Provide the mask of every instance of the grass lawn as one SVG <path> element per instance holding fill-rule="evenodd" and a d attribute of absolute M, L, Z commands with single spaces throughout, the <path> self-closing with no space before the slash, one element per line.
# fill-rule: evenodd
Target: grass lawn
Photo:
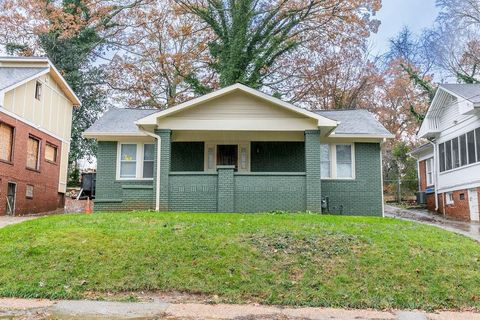
<path fill-rule="evenodd" d="M 433 227 L 392 219 L 291 214 L 276 215 L 264 214 L 189 214 L 138 212 L 134 213 L 103 213 L 91 215 L 67 215 L 47 217 L 0 229 L 0 296 L 59 298 L 81 298 L 92 292 L 103 293 L 148 290 L 177 291 L 218 295 L 223 302 L 239 303 L 252 302 L 275 304 L 365 308 L 405 308 L 438 309 L 480 308 L 480 245 L 472 240 Z"/>

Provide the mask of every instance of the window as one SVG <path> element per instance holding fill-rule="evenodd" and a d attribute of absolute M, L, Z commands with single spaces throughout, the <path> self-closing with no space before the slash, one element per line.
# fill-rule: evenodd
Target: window
<path fill-rule="evenodd" d="M 445 163 L 446 163 L 445 168 L 447 170 L 451 170 L 452 168 L 452 151 L 451 146 L 452 148 L 452 143 L 451 141 L 447 141 L 445 144 L 445 160 L 446 158 Z"/>
<path fill-rule="evenodd" d="M 33 193 L 34 189 L 33 185 L 26 185 L 26 198 L 33 199 Z"/>
<path fill-rule="evenodd" d="M 35 97 L 37 100 L 41 100 L 42 94 L 42 83 L 38 81 L 36 83 L 35 93 Z"/>
<path fill-rule="evenodd" d="M 120 169 L 120 178 L 135 178 L 136 174 L 137 144 L 121 144 L 121 148 Z"/>
<path fill-rule="evenodd" d="M 354 151 L 353 144 L 321 144 L 321 177 L 325 179 L 331 178 L 332 179 L 354 179 Z"/>
<path fill-rule="evenodd" d="M 433 158 L 430 158 L 426 160 L 426 182 L 427 186 L 432 186 L 433 184 Z"/>
<path fill-rule="evenodd" d="M 463 166 L 467 165 L 468 161 L 467 156 L 467 148 L 466 135 L 462 135 L 459 139 L 460 145 L 460 162 L 461 166 Z"/>
<path fill-rule="evenodd" d="M 456 168 L 460 167 L 460 158 L 458 138 L 456 138 L 452 140 L 452 148 L 453 164 L 453 168 Z"/>
<path fill-rule="evenodd" d="M 330 166 L 331 168 L 330 153 L 330 145 L 326 144 L 321 144 L 321 178 L 329 178 L 331 177 L 331 173 Z"/>
<path fill-rule="evenodd" d="M 443 143 L 439 145 L 439 156 L 440 172 L 441 172 L 445 171 L 446 167 L 445 166 L 445 144 Z"/>
<path fill-rule="evenodd" d="M 50 161 L 48 162 L 56 163 L 57 161 L 57 147 L 51 144 L 49 144 L 47 143 L 45 147 L 45 160 Z"/>
<path fill-rule="evenodd" d="M 446 193 L 446 203 L 447 205 L 451 205 L 455 203 L 454 202 L 453 192 L 450 192 Z"/>
<path fill-rule="evenodd" d="M 473 131 L 471 131 L 467 133 L 467 140 L 468 160 L 468 164 L 471 164 L 476 162 L 475 142 L 475 132 Z M 480 157 L 478 160 L 480 161 Z"/>
<path fill-rule="evenodd" d="M 30 136 L 27 143 L 27 168 L 37 170 L 39 169 L 39 158 L 40 144 L 40 140 L 34 137 Z"/>
<path fill-rule="evenodd" d="M 12 161 L 13 147 L 13 142 L 14 128 L 4 123 L 0 122 L 0 160 L 10 162 Z"/>
<path fill-rule="evenodd" d="M 144 150 L 143 171 L 143 178 L 153 178 L 154 164 L 154 144 L 145 144 L 144 146 Z"/>
<path fill-rule="evenodd" d="M 154 144 L 140 143 L 119 143 L 118 153 L 119 157 L 118 158 L 117 179 L 152 179 L 153 177 L 155 151 Z"/>

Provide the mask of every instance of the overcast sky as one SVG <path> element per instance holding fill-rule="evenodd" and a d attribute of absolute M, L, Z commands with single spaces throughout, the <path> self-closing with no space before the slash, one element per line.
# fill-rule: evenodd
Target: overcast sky
<path fill-rule="evenodd" d="M 419 33 L 424 29 L 430 27 L 435 21 L 438 11 L 435 6 L 435 0 L 382 0 L 382 8 L 377 14 L 377 18 L 382 22 L 378 33 L 373 35 L 371 38 L 372 54 L 383 53 L 388 49 L 389 43 L 389 39 L 395 36 L 404 26 L 408 26 L 414 33 Z"/>

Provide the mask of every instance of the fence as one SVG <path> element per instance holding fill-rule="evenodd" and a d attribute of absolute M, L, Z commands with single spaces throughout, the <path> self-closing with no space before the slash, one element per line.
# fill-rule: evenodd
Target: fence
<path fill-rule="evenodd" d="M 400 179 L 396 180 L 384 180 L 384 197 L 386 202 L 416 202 L 416 193 L 418 190 L 418 180 L 413 180 Z"/>

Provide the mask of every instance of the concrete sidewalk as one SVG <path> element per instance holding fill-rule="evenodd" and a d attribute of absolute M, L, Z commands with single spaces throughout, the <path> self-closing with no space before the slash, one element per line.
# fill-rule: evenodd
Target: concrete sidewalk
<path fill-rule="evenodd" d="M 151 302 L 141 302 L 137 303 L 123 302 L 89 301 L 62 301 L 15 299 L 0 299 L 0 318 L 19 319 L 136 319 L 264 319 L 301 319 L 324 320 L 435 320 L 480 320 L 480 314 L 471 312 L 447 312 L 429 313 L 418 311 L 394 311 L 354 310 L 323 308 L 286 308 L 275 306 L 245 305 L 232 305 L 222 304 L 210 305 L 195 303 L 170 303 L 159 300 Z"/>
<path fill-rule="evenodd" d="M 480 224 L 475 222 L 467 222 L 448 219 L 438 214 L 432 213 L 425 209 L 405 209 L 389 205 L 385 205 L 385 216 L 394 218 L 398 218 L 422 223 L 438 227 L 448 231 L 454 232 L 468 237 L 480 242 Z"/>

